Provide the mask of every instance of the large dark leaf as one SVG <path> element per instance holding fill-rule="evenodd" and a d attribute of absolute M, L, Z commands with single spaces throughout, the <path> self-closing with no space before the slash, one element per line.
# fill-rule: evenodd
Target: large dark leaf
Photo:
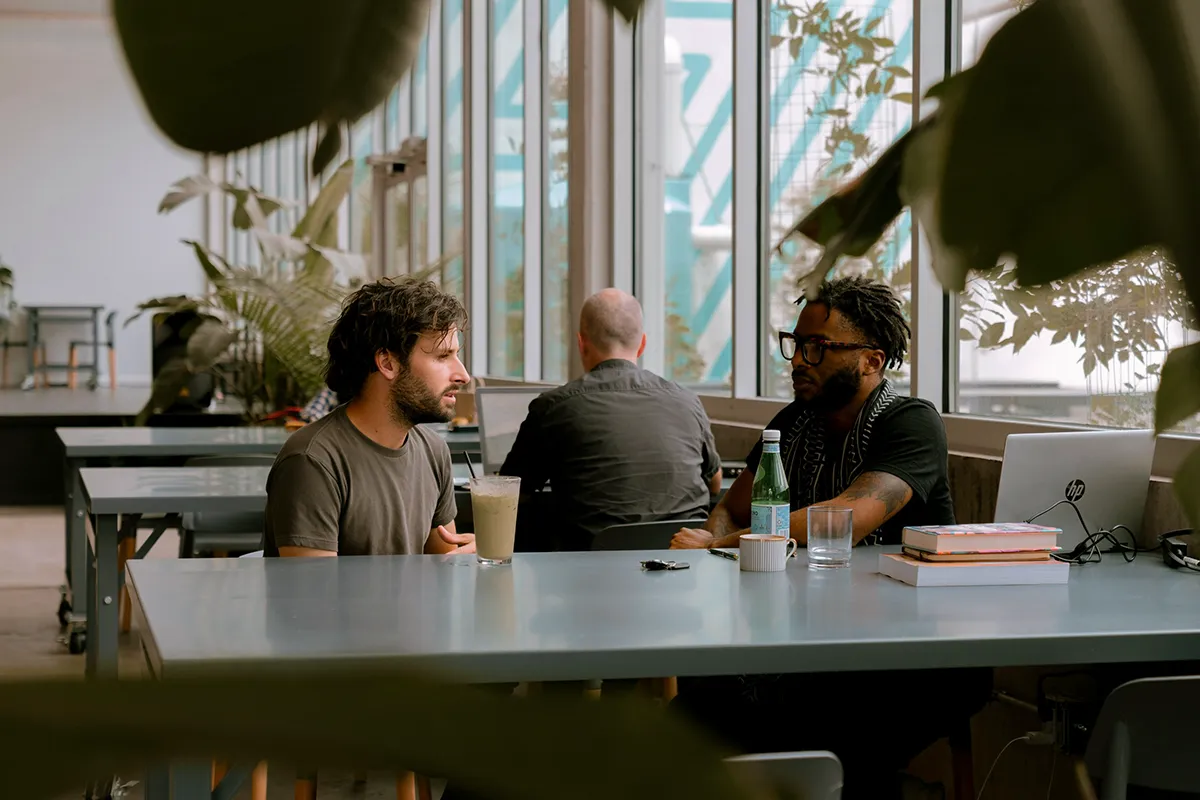
<path fill-rule="evenodd" d="M 187 385 L 193 374 L 185 357 L 175 357 L 168 361 L 154 377 L 151 388 L 151 395 L 144 407 L 140 410 L 135 419 L 135 425 L 145 425 L 154 414 L 160 413 L 171 406 L 179 397 L 183 389 Z"/>
<path fill-rule="evenodd" d="M 939 206 L 940 238 L 951 248 L 988 254 L 1014 254 L 1018 277 L 1023 284 L 1045 283 L 1121 257 L 1154 240 L 1155 230 L 1129 201 L 1135 190 L 1121 162 L 1123 152 L 1115 146 L 1109 119 L 1079 89 L 1088 83 L 1087 66 L 1071 43 L 1070 24 L 1059 7 L 1062 0 L 1041 0 L 1014 17 L 995 34 L 971 71 L 972 81 L 957 103 L 947 143 Z M 1161 3 L 1139 3 L 1147 8 Z"/>
<path fill-rule="evenodd" d="M 405 676 L 329 670 L 311 674 L 227 675 L 184 681 L 67 682 L 46 680 L 0 684 L 0 766 L 6 797 L 36 800 L 60 797 L 98 775 L 138 775 L 148 765 L 184 758 L 248 762 L 348 769 L 413 770 L 446 779 L 486 797 L 536 800 L 682 797 L 691 800 L 733 800 L 750 796 L 724 767 L 716 747 L 677 718 L 644 702 L 564 700 L 546 696 L 517 699 Z"/>
<path fill-rule="evenodd" d="M 822 202 L 785 234 L 775 249 L 779 253 L 783 243 L 798 233 L 824 247 L 823 255 L 812 271 L 800 281 L 805 297 L 813 297 L 826 275 L 842 255 L 861 256 L 875 244 L 903 209 L 899 191 L 901 172 L 906 152 L 915 135 L 929 123 L 927 119 L 898 140 L 867 170 Z"/>
<path fill-rule="evenodd" d="M 191 150 L 225 153 L 254 145 L 318 121 L 329 129 L 355 120 L 379 105 L 412 63 L 428 17 L 429 0 L 262 0 L 249 4 L 223 0 L 113 0 L 113 13 L 130 68 L 153 119 L 171 140 Z M 321 172 L 326 164 L 314 164 L 314 172 Z"/>
<path fill-rule="evenodd" d="M 235 341 L 237 334 L 221 322 L 211 318 L 202 320 L 195 330 L 187 337 L 187 366 L 191 372 L 198 373 L 211 369 Z"/>
<path fill-rule="evenodd" d="M 380 105 L 413 62 L 428 19 L 429 0 L 260 0 L 251 4 L 226 0 L 113 0 L 113 13 L 128 64 L 151 116 L 172 142 L 200 152 L 229 153 L 319 122 L 325 134 L 314 157 L 313 172 L 319 175 L 337 154 L 341 128 Z M 628 20 L 634 19 L 642 0 L 606 0 Z"/>
<path fill-rule="evenodd" d="M 1157 432 L 1164 432 L 1200 411 L 1200 342 L 1176 349 L 1169 353 L 1162 370 L 1160 385 L 1156 395 L 1155 410 L 1155 424 Z"/>

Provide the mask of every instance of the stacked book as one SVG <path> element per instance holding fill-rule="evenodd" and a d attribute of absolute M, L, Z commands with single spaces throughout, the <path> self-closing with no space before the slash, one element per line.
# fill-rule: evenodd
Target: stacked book
<path fill-rule="evenodd" d="M 879 573 L 915 586 L 949 586 L 1059 584 L 1068 582 L 1069 565 L 1052 557 L 1061 529 L 1026 523 L 990 523 L 943 526 L 908 527 L 903 530 L 901 554 L 881 554 Z"/>

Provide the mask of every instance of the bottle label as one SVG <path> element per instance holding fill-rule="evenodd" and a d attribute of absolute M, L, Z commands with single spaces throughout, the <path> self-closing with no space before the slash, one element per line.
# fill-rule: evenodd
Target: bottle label
<path fill-rule="evenodd" d="M 769 443 L 763 442 L 763 454 L 769 454 L 773 453 L 778 454 L 780 451 L 780 446 L 778 442 L 771 442 Z"/>
<path fill-rule="evenodd" d="M 780 504 L 751 503 L 751 534 L 782 536 L 786 538 L 790 538 L 790 504 Z"/>

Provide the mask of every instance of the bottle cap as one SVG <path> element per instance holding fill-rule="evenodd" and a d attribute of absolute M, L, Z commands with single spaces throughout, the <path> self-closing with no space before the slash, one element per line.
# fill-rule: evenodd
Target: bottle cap
<path fill-rule="evenodd" d="M 771 429 L 764 429 L 762 436 L 762 440 L 765 442 L 780 442 L 780 431 Z"/>

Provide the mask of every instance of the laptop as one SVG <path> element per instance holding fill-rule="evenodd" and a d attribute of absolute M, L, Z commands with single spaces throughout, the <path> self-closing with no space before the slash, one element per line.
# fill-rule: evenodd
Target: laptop
<path fill-rule="evenodd" d="M 1090 534 L 1119 525 L 1128 527 L 1136 538 L 1140 533 L 1151 473 L 1155 442 L 1152 430 L 1098 430 L 1089 431 L 1035 434 L 1010 434 L 1006 440 L 994 522 L 1023 522 L 1046 510 L 1062 499 L 1075 501 L 1089 529 L 1085 534 L 1074 511 L 1065 504 L 1037 518 L 1036 522 L 1062 529 L 1058 544 L 1064 552 L 1072 550 Z M 1117 533 L 1120 541 L 1129 541 L 1122 533 Z"/>
<path fill-rule="evenodd" d="M 547 389 L 543 387 L 480 387 L 475 392 L 476 412 L 479 424 L 480 449 L 483 462 L 483 474 L 495 474 L 500 470 L 515 440 L 521 424 L 527 416 L 530 403 Z"/>

